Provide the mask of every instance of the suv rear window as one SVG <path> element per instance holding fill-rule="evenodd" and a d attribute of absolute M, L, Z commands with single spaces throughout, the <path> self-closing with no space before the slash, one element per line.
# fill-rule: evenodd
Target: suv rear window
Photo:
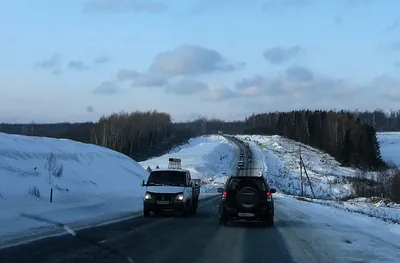
<path fill-rule="evenodd" d="M 228 191 L 239 191 L 245 185 L 256 185 L 259 191 L 267 191 L 267 186 L 265 182 L 262 178 L 258 177 L 249 178 L 241 177 L 236 177 L 232 178 L 228 181 L 227 188 Z"/>

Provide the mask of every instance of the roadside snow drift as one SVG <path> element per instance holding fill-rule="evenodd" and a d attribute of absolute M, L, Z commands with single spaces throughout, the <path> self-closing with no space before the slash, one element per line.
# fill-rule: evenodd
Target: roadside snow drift
<path fill-rule="evenodd" d="M 201 179 L 202 183 L 201 191 L 203 194 L 208 193 L 216 193 L 216 187 L 220 186 L 224 181 L 226 176 L 232 175 L 232 173 L 235 169 L 238 158 L 238 147 L 222 136 L 216 135 L 212 135 L 210 136 L 203 136 L 190 139 L 187 144 L 181 146 L 174 149 L 169 153 L 163 156 L 140 162 L 143 168 L 147 169 L 148 165 L 153 171 L 158 166 L 160 169 L 167 168 L 168 164 L 168 160 L 170 157 L 181 158 L 182 169 L 187 169 L 190 171 L 192 178 Z"/>
<path fill-rule="evenodd" d="M 111 214 L 133 211 L 140 208 L 143 190 L 140 186 L 140 180 L 147 178 L 148 174 L 139 164 L 132 159 L 122 154 L 105 148 L 64 139 L 43 138 L 4 134 L 0 132 L 0 237 L 10 236 L 34 228 L 46 226 L 47 224 L 34 221 L 20 216 L 21 212 L 38 215 L 67 223 L 90 219 L 98 219 Z M 53 203 L 49 201 L 51 188 L 53 188 Z"/>
<path fill-rule="evenodd" d="M 299 262 L 337 262 L 343 263 L 358 262 L 381 263 L 385 262 L 390 263 L 399 262 L 400 254 L 400 225 L 384 222 L 375 218 L 368 217 L 355 213 L 351 213 L 331 207 L 318 204 L 300 201 L 291 196 L 279 194 L 275 194 L 275 208 L 276 226 L 277 230 L 285 236 L 285 240 L 289 248 L 302 247 L 298 250 L 291 250 L 293 258 L 297 259 L 301 257 L 302 253 L 306 252 L 310 257 L 308 261 L 304 260 Z M 299 240 L 305 246 L 298 246 Z"/>

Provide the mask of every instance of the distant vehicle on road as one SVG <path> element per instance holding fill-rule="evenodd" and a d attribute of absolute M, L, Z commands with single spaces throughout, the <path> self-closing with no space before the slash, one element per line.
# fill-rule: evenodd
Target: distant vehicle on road
<path fill-rule="evenodd" d="M 222 131 L 218 131 L 219 136 L 220 135 L 223 135 L 223 132 Z"/>
<path fill-rule="evenodd" d="M 218 192 L 222 193 L 219 208 L 219 219 L 220 225 L 226 226 L 229 221 L 234 220 L 263 220 L 268 226 L 272 226 L 274 223 L 274 202 L 272 194 L 276 193 L 276 189 L 270 188 L 266 180 L 263 176 L 233 176 L 235 177 L 230 177 L 226 183 L 224 188 L 218 188 Z"/>
<path fill-rule="evenodd" d="M 242 160 L 238 162 L 238 168 L 239 170 L 243 170 L 244 168 L 244 160 L 243 162 Z"/>
<path fill-rule="evenodd" d="M 169 162 L 168 169 L 158 169 L 151 172 L 147 181 L 147 184 L 143 179 L 142 186 L 147 188 L 146 190 L 143 202 L 143 213 L 145 217 L 149 216 L 151 212 L 155 213 L 172 212 L 179 212 L 183 215 L 196 214 L 198 205 L 198 201 L 200 193 L 200 186 L 197 180 L 192 180 L 189 170 L 183 169 L 181 167 L 181 159 L 173 158 L 169 158 Z"/>

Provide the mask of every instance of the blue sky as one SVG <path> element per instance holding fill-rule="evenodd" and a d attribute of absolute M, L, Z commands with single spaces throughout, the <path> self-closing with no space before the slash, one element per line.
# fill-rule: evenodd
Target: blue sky
<path fill-rule="evenodd" d="M 86 121 L 97 120 L 101 115 L 119 111 L 154 110 L 170 112 L 174 120 L 187 120 L 201 115 L 229 120 L 242 118 L 255 112 L 279 111 L 308 108 L 313 109 L 397 109 L 400 101 L 400 25 L 400 1 L 356 0 L 184 0 L 87 0 L 56 1 L 52 0 L 4 0 L 0 9 L 0 93 L 0 122 L 23 122 Z"/>

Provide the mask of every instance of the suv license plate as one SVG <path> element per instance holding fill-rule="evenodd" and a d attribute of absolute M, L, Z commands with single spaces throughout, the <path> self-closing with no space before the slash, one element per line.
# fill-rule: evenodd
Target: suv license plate
<path fill-rule="evenodd" d="M 169 201 L 157 201 L 157 205 L 158 204 L 166 205 L 169 204 Z"/>
<path fill-rule="evenodd" d="M 253 213 L 238 213 L 238 216 L 241 217 L 253 217 L 256 215 Z"/>

